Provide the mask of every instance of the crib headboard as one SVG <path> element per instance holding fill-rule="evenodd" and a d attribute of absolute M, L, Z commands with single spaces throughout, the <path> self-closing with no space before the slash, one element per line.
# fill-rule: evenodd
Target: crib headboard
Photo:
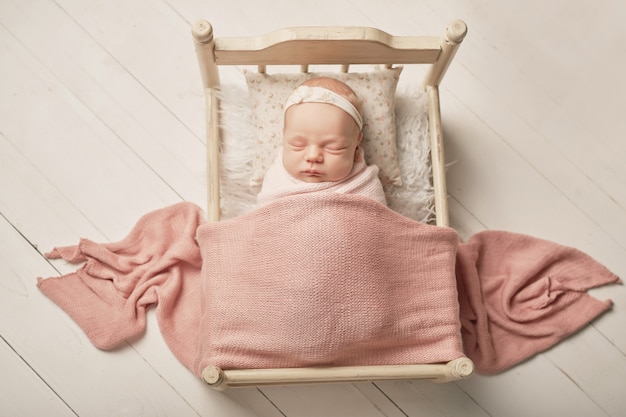
<path fill-rule="evenodd" d="M 426 64 L 430 66 L 422 82 L 428 97 L 434 200 L 437 225 L 448 225 L 447 194 L 444 171 L 444 160 L 438 87 L 460 44 L 466 35 L 467 27 L 463 21 L 455 20 L 450 23 L 442 37 L 424 36 L 394 36 L 378 29 L 366 27 L 299 27 L 282 29 L 259 37 L 215 38 L 212 26 L 205 20 L 199 20 L 192 29 L 206 97 L 207 115 L 207 135 L 208 197 L 207 214 L 210 221 L 220 220 L 219 158 L 220 130 L 219 125 L 218 100 L 209 90 L 220 87 L 219 65 L 236 65 L 257 66 L 259 72 L 264 73 L 268 65 L 299 65 L 302 72 L 308 72 L 309 65 L 340 65 L 340 72 L 349 72 L 350 65 L 371 64 L 381 64 L 389 68 L 396 64 Z"/>

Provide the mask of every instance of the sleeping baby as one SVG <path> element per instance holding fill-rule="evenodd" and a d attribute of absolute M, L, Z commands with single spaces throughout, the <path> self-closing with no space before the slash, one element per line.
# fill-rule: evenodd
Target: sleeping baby
<path fill-rule="evenodd" d="M 386 201 L 382 185 L 378 177 L 379 168 L 374 165 L 366 165 L 361 147 L 363 120 L 360 110 L 360 101 L 352 89 L 344 83 L 332 78 L 321 77 L 308 80 L 295 89 L 284 105 L 283 143 L 276 158 L 266 173 L 262 187 L 257 197 L 258 204 L 262 205 L 278 198 L 290 195 L 321 191 L 340 193 L 353 193 L 367 196 L 386 206 Z"/>

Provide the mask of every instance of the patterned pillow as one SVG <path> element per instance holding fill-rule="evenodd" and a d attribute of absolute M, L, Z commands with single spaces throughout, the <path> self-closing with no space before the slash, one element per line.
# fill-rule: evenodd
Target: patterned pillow
<path fill-rule="evenodd" d="M 251 179 L 252 185 L 256 186 L 260 184 L 267 169 L 275 157 L 278 148 L 282 142 L 283 114 L 283 104 L 295 88 L 307 79 L 322 76 L 334 77 L 348 84 L 362 100 L 362 110 L 365 123 L 363 130 L 363 147 L 367 163 L 377 165 L 380 169 L 381 181 L 385 184 L 392 184 L 400 186 L 402 182 L 397 158 L 395 112 L 395 92 L 402 67 L 383 69 L 365 72 L 339 73 L 286 73 L 269 75 L 249 71 L 245 71 L 253 114 L 253 124 L 255 135 L 255 158 L 253 162 L 254 171 Z"/>

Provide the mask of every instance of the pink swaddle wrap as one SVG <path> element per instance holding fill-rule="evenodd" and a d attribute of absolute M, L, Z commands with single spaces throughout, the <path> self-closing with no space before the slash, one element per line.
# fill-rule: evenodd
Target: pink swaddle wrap
<path fill-rule="evenodd" d="M 265 175 L 262 187 L 257 197 L 257 203 L 262 206 L 275 199 L 291 195 L 318 192 L 329 192 L 343 194 L 358 194 L 372 199 L 386 206 L 386 199 L 382 185 L 378 177 L 379 169 L 374 165 L 366 165 L 362 157 L 360 161 L 355 162 L 350 174 L 343 180 L 335 182 L 308 183 L 297 179 L 290 175 L 285 169 L 282 162 L 282 148 L 280 148 L 277 156 Z"/>

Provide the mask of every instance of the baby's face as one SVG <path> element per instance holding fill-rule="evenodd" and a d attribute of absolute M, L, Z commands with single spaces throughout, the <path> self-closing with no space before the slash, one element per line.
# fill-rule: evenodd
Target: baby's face
<path fill-rule="evenodd" d="M 319 103 L 302 103 L 288 108 L 285 117 L 285 127 L 283 133 L 283 164 L 287 172 L 297 179 L 310 183 L 340 181 L 346 177 L 352 169 L 355 159 L 356 149 L 363 137 L 352 117 L 341 109 L 331 104 Z"/>

